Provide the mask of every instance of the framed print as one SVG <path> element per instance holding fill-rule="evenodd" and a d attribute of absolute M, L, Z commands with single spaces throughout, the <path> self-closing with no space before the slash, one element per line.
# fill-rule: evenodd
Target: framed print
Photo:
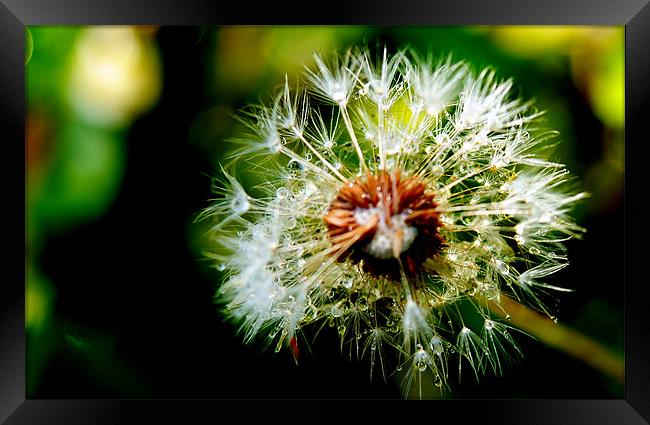
<path fill-rule="evenodd" d="M 316 5 L 318 15 L 295 5 L 246 6 L 230 2 L 76 4 L 5 0 L 2 7 L 4 174 L 4 259 L 9 272 L 1 293 L 0 418 L 7 423 L 86 423 L 195 422 L 242 412 L 237 402 L 290 402 L 293 409 L 314 401 L 432 402 L 437 416 L 494 423 L 647 423 L 650 417 L 649 319 L 645 313 L 644 224 L 650 213 L 645 201 L 643 116 L 647 108 L 650 7 L 644 1 L 608 2 L 453 2 L 383 4 Z"/>

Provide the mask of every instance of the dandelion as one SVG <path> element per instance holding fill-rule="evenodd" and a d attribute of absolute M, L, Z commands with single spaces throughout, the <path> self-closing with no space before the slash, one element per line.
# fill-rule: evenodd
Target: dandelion
<path fill-rule="evenodd" d="M 573 205 L 586 194 L 575 192 L 566 168 L 541 156 L 553 133 L 538 126 L 540 114 L 531 103 L 512 95 L 513 80 L 500 80 L 493 69 L 475 73 L 463 62 L 423 60 L 408 52 L 374 57 L 361 48 L 327 60 L 318 54 L 303 80 L 292 86 L 287 79 L 268 104 L 248 108 L 242 119 L 249 133 L 235 141 L 242 146 L 232 154 L 233 164 L 246 161 L 263 171 L 264 183 L 249 189 L 225 169 L 213 204 L 202 215 L 212 221 L 213 260 L 225 278 L 218 295 L 227 317 L 235 321 L 247 342 L 257 338 L 278 349 L 297 346 L 308 333 L 317 334 L 319 326 L 332 326 L 340 335 L 342 346 L 350 343 L 350 356 L 369 357 L 371 369 L 385 376 L 402 369 L 406 386 L 430 378 L 441 390 L 448 387 L 451 360 L 458 360 L 459 379 L 468 367 L 476 377 L 487 369 L 499 374 L 507 360 L 522 355 L 511 334 L 514 328 L 494 317 L 487 305 L 499 305 L 502 296 L 510 296 L 547 313 L 542 293 L 562 289 L 543 280 L 568 265 L 563 242 L 585 231 L 568 216 Z"/>

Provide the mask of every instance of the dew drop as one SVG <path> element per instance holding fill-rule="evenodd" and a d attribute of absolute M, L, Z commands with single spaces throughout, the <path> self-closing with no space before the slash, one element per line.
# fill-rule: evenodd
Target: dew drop
<path fill-rule="evenodd" d="M 361 311 L 365 311 L 368 309 L 368 305 L 367 301 L 365 297 L 360 297 L 362 298 L 359 298 L 356 304 L 358 309 Z"/>
<path fill-rule="evenodd" d="M 508 275 L 509 273 L 509 268 L 507 264 L 502 261 L 498 260 L 497 259 L 496 267 L 499 272 L 504 275 Z"/>
<path fill-rule="evenodd" d="M 336 318 L 341 317 L 343 313 L 343 310 L 337 305 L 334 306 L 333 305 L 330 311 L 331 315 Z"/>
<path fill-rule="evenodd" d="M 353 284 L 353 280 L 350 278 L 344 278 L 341 282 L 342 286 L 347 289 L 348 289 L 352 288 Z"/>
<path fill-rule="evenodd" d="M 440 355 L 442 354 L 444 350 L 441 339 L 437 336 L 432 339 L 430 344 L 431 348 L 435 354 Z"/>
<path fill-rule="evenodd" d="M 288 168 L 293 177 L 297 177 L 303 173 L 305 172 L 305 165 L 301 162 L 295 159 L 291 159 L 287 164 L 287 168 Z"/>
<path fill-rule="evenodd" d="M 276 197 L 281 200 L 284 199 L 285 199 L 289 196 L 289 192 L 286 188 L 282 187 L 276 190 Z"/>
<path fill-rule="evenodd" d="M 443 387 L 442 386 L 442 380 L 439 375 L 436 375 L 434 378 L 434 385 L 439 388 Z"/>
<path fill-rule="evenodd" d="M 437 164 L 431 167 L 431 171 L 434 177 L 440 176 L 443 174 L 444 170 L 444 169 L 441 165 Z"/>
<path fill-rule="evenodd" d="M 250 208 L 250 204 L 246 196 L 238 196 L 232 200 L 231 205 L 232 210 L 236 213 L 240 214 L 246 212 Z"/>
<path fill-rule="evenodd" d="M 297 221 L 295 217 L 289 217 L 286 222 L 286 228 L 288 229 L 292 229 L 296 227 L 297 223 Z"/>

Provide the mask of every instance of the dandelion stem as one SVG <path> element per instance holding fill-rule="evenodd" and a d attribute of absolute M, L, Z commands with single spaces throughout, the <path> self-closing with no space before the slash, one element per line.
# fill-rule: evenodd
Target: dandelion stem
<path fill-rule="evenodd" d="M 613 378 L 620 383 L 624 383 L 624 361 L 623 357 L 613 352 L 592 339 L 564 325 L 555 323 L 547 317 L 527 307 L 508 297 L 501 295 L 500 300 L 500 306 L 492 301 L 488 302 L 488 306 L 492 312 L 503 318 L 506 314 L 504 310 L 509 313 L 513 324 L 529 333 L 548 345 L 582 361 Z"/>

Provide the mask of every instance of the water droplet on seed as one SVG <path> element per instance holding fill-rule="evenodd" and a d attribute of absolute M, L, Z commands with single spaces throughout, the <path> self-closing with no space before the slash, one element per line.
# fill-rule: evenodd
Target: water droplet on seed
<path fill-rule="evenodd" d="M 278 199 L 282 200 L 287 198 L 289 194 L 289 192 L 286 188 L 282 187 L 276 190 L 276 195 Z"/>
<path fill-rule="evenodd" d="M 505 262 L 498 260 L 497 259 L 496 266 L 497 270 L 502 274 L 504 275 L 508 275 L 509 273 L 509 267 Z"/>

